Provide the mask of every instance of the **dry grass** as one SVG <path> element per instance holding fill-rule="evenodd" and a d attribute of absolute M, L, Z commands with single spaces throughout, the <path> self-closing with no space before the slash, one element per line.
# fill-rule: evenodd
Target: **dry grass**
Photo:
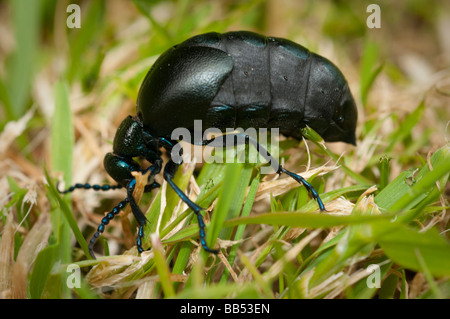
<path fill-rule="evenodd" d="M 54 23 L 39 22 L 42 27 L 37 41 L 24 111 L 16 116 L 8 110 L 7 93 L 1 93 L 0 115 L 3 119 L 0 128 L 0 297 L 7 298 L 43 297 L 55 298 L 82 297 L 127 298 L 200 297 L 223 298 L 247 297 L 288 298 L 396 298 L 449 297 L 449 276 L 436 275 L 431 269 L 411 269 L 388 256 L 375 240 L 369 240 L 367 225 L 357 226 L 348 224 L 326 227 L 306 227 L 266 224 L 243 224 L 226 234 L 228 227 L 221 231 L 218 242 L 222 250 L 218 256 L 208 256 L 198 246 L 196 226 L 189 223 L 192 216 L 181 201 L 172 194 L 160 176 L 161 190 L 142 195 L 141 206 L 156 223 L 146 231 L 147 244 L 152 250 L 138 255 L 135 248 L 136 224 L 127 210 L 112 222 L 95 247 L 107 246 L 110 256 L 88 261 L 64 218 L 48 187 L 43 168 L 47 168 L 52 178 L 63 180 L 55 161 L 70 163 L 69 154 L 55 154 L 51 149 L 55 102 L 55 83 L 60 80 L 67 84 L 74 131 L 72 181 L 95 184 L 112 182 L 102 167 L 103 156 L 112 149 L 111 143 L 118 125 L 127 114 L 133 114 L 139 83 L 158 55 L 168 47 L 194 34 L 213 29 L 218 31 L 244 29 L 289 38 L 334 61 L 343 71 L 358 102 L 359 117 L 357 149 L 338 143 L 326 146 L 340 160 L 333 160 L 319 143 L 307 142 L 286 150 L 286 167 L 308 178 L 314 175 L 313 184 L 326 192 L 343 190 L 342 194 L 330 194 L 326 204 L 329 214 L 350 217 L 355 214 L 375 216 L 385 213 L 376 202 L 380 190 L 375 185 L 385 173 L 390 183 L 409 168 L 433 167 L 430 155 L 448 145 L 450 112 L 450 39 L 447 32 L 450 19 L 444 4 L 431 2 L 421 14 L 412 3 L 382 6 L 382 29 L 372 31 L 365 26 L 366 8 L 358 2 L 341 7 L 328 2 L 300 4 L 296 1 L 257 1 L 232 7 L 226 2 L 199 1 L 183 8 L 182 3 L 167 1 L 151 8 L 153 22 L 129 3 L 114 1 L 104 8 L 96 8 L 102 13 L 101 24 L 85 16 L 84 25 L 78 33 L 65 27 L 65 9 L 59 1 L 54 10 L 44 9 Z M 236 186 L 236 194 L 253 197 L 248 213 L 252 216 L 267 212 L 296 211 L 313 214 L 318 212 L 314 201 L 307 202 L 307 192 L 291 179 L 267 175 L 251 190 L 257 170 L 242 166 L 233 169 L 249 179 L 245 187 L 224 177 L 226 167 L 210 167 L 209 180 L 199 165 L 186 165 L 177 177 L 192 199 L 204 200 L 208 207 L 204 219 L 212 224 L 223 190 L 214 183 Z M 125 196 L 122 190 L 101 193 L 77 191 L 72 194 L 72 212 L 83 237 L 88 240 L 104 214 Z M 448 245 L 448 198 L 450 190 L 448 179 L 436 181 L 440 191 L 437 200 L 425 206 L 423 212 L 408 224 L 423 230 L 436 229 Z M 1 90 L 5 91 L 11 78 L 9 62 L 14 55 L 17 27 L 11 15 L 12 5 L 1 2 L 0 34 Z M 37 255 L 49 246 L 55 263 L 63 262 L 60 271 L 49 266 L 41 289 L 29 287 Z M 49 283 L 64 282 L 67 276 L 63 266 L 73 262 L 82 267 L 82 287 L 54 292 Z M 367 264 L 379 264 L 386 287 L 373 291 L 364 288 Z M 371 86 L 365 104 L 361 103 L 362 69 L 374 71 L 381 63 L 384 67 Z M 407 133 L 398 130 L 423 99 L 425 110 Z M 384 153 L 392 158 L 387 172 L 382 172 L 377 162 Z M 376 45 L 368 66 L 362 66 L 369 42 Z M 81 32 L 89 33 L 85 44 Z M 169 208 L 173 208 L 170 218 L 165 217 Z M 234 237 L 241 226 L 241 238 Z M 330 265 L 334 253 L 336 268 Z M 343 18 L 354 23 L 342 24 Z M 350 186 L 361 187 L 345 191 Z M 358 176 L 370 182 L 363 183 Z"/>

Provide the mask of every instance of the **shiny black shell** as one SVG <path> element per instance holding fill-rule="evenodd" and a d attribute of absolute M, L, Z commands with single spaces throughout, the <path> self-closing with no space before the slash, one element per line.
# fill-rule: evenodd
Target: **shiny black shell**
<path fill-rule="evenodd" d="M 222 34 L 213 32 L 195 36 L 169 49 L 159 57 L 146 76 L 140 89 L 137 102 L 137 112 L 147 132 L 153 136 L 169 138 L 173 129 L 181 127 L 193 130 L 195 120 L 202 120 L 203 129 L 214 127 L 223 131 L 227 128 L 279 128 L 283 135 L 301 138 L 300 128 L 309 125 L 328 141 L 342 141 L 354 144 L 357 113 L 355 104 L 349 91 L 347 82 L 337 67 L 326 59 L 289 40 L 272 37 L 266 37 L 249 31 L 239 31 Z"/>

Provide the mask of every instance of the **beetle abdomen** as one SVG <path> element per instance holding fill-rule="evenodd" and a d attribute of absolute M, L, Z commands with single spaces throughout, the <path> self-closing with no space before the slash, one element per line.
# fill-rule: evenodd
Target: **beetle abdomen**
<path fill-rule="evenodd" d="M 233 69 L 210 104 L 205 120 L 205 127 L 216 127 L 222 130 L 226 128 L 271 127 L 297 127 L 302 122 L 306 92 L 308 85 L 310 60 L 310 52 L 305 48 L 291 41 L 279 38 L 267 37 L 248 31 L 240 31 L 221 34 L 213 32 L 196 36 L 185 41 L 179 46 L 206 46 L 221 50 L 229 54 L 233 61 Z M 293 135 L 285 130 L 285 135 Z"/>
<path fill-rule="evenodd" d="M 244 128 L 253 127 L 257 128 L 266 126 L 270 115 L 271 93 L 269 61 L 270 55 L 266 37 L 256 34 L 248 32 L 230 32 L 221 35 L 220 47 L 232 57 L 234 63 L 234 67 L 230 75 L 226 80 L 212 102 L 212 106 L 221 105 L 232 105 L 235 109 L 235 127 L 240 127 Z M 231 88 L 233 97 L 230 99 L 230 90 Z"/>

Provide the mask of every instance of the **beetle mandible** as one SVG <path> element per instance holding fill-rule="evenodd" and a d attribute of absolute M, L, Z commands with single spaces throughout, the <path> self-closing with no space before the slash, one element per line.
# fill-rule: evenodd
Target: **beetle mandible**
<path fill-rule="evenodd" d="M 227 128 L 279 128 L 281 134 L 301 140 L 301 129 L 307 125 L 316 131 L 327 142 L 340 141 L 356 145 L 355 131 L 357 120 L 357 109 L 346 79 L 336 66 L 328 60 L 287 39 L 267 37 L 248 31 L 239 31 L 221 34 L 213 32 L 198 35 L 170 48 L 159 57 L 147 74 L 140 88 L 137 100 L 137 115 L 125 118 L 118 128 L 113 143 L 113 152 L 105 155 L 104 168 L 119 185 L 103 185 L 75 184 L 64 192 L 70 192 L 78 188 L 100 190 L 126 187 L 127 197 L 103 218 L 89 244 L 89 252 L 94 259 L 93 245 L 107 225 L 126 205 L 130 204 L 132 212 L 138 223 L 137 246 L 139 252 L 143 252 L 142 241 L 146 219 L 133 197 L 136 181 L 131 172 L 136 171 L 144 173 L 151 171 L 144 191 L 148 192 L 159 185 L 153 178 L 162 170 L 161 147 L 170 153 L 177 141 L 170 138 L 174 129 L 181 127 L 193 130 L 195 120 L 202 120 L 205 128 L 214 127 L 223 131 Z M 174 175 L 181 163 L 169 159 L 163 170 L 164 179 L 197 216 L 201 246 L 208 252 L 217 253 L 218 249 L 209 248 L 205 239 L 205 225 L 201 213 L 202 208 L 190 200 L 173 181 Z M 304 185 L 310 194 L 318 203 L 320 210 L 324 211 L 325 207 L 318 194 L 310 184 L 299 175 L 285 169 L 268 153 L 268 159 L 277 173 L 284 173 Z M 261 152 L 262 146 L 248 136 L 235 135 L 246 144 L 252 144 Z M 217 137 L 199 142 L 203 145 L 220 146 L 224 140 Z M 134 159 L 139 156 L 152 164 L 144 170 Z"/>

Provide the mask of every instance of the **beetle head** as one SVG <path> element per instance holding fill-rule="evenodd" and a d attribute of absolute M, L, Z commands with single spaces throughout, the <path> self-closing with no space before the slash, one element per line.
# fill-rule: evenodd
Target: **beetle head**
<path fill-rule="evenodd" d="M 357 110 L 356 105 L 349 88 L 348 84 L 340 70 L 330 61 L 322 57 L 312 53 L 311 56 L 312 61 L 308 86 L 305 103 L 304 122 L 318 133 L 325 141 L 330 142 L 340 141 L 356 145 L 356 139 L 355 132 L 357 120 Z"/>

